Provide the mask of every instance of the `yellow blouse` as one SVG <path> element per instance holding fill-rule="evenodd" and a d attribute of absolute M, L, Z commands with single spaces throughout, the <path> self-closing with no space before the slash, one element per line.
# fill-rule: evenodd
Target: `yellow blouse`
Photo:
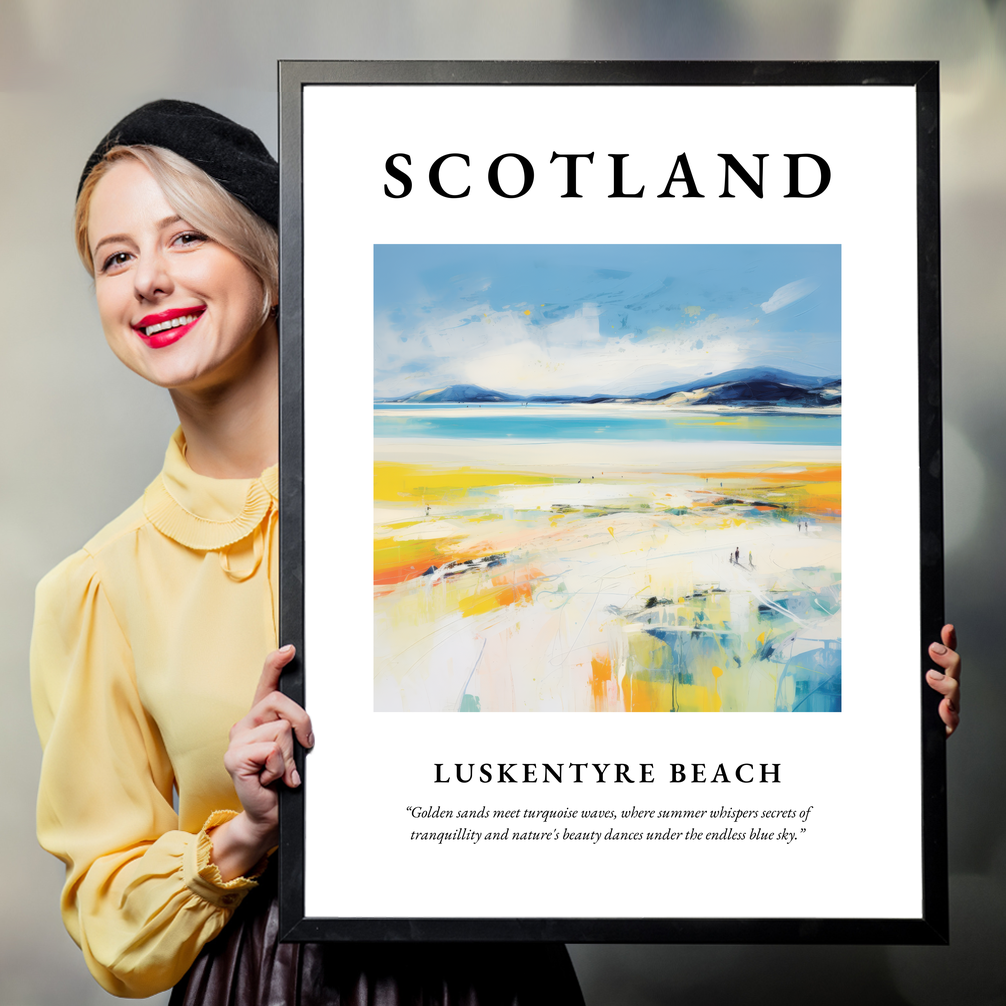
<path fill-rule="evenodd" d="M 248 712 L 265 655 L 276 646 L 278 585 L 277 526 L 278 468 L 272 467 L 255 480 L 218 480 L 194 474 L 184 459 L 184 440 L 179 429 L 170 441 L 163 469 L 138 502 L 45 577 L 38 586 L 31 654 L 32 695 L 36 722 L 44 750 L 37 814 L 39 842 L 67 865 L 61 903 L 65 926 L 83 951 L 89 969 L 103 988 L 119 996 L 145 997 L 173 986 L 183 976 L 204 944 L 217 935 L 255 881 L 242 877 L 226 883 L 209 859 L 211 845 L 205 831 L 241 810 L 223 761 L 230 727 Z M 177 791 L 178 811 L 173 810 L 173 785 Z"/>

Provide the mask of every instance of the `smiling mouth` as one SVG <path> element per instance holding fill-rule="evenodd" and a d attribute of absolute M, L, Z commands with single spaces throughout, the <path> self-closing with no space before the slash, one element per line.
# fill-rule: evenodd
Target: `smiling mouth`
<path fill-rule="evenodd" d="M 155 335 L 192 324 L 199 318 L 205 309 L 200 308 L 183 312 L 170 312 L 168 317 L 162 316 L 159 320 L 147 325 L 140 324 L 133 326 L 135 331 L 142 337 L 148 339 Z M 149 319 L 141 319 L 145 322 Z"/>

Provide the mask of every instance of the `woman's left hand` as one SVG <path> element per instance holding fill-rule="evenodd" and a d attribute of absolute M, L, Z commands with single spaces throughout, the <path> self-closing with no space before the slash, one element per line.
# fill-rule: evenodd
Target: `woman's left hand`
<path fill-rule="evenodd" d="M 944 696 L 939 706 L 939 714 L 944 723 L 948 737 L 953 733 L 959 724 L 960 714 L 960 685 L 961 659 L 957 651 L 957 640 L 954 626 L 950 624 L 944 626 L 941 632 L 941 642 L 930 644 L 929 655 L 943 670 L 930 669 L 925 677 L 929 686 Z"/>
<path fill-rule="evenodd" d="M 250 712 L 232 727 L 224 763 L 243 809 L 239 815 L 208 831 L 212 846 L 211 859 L 225 881 L 244 874 L 277 844 L 279 824 L 277 783 L 281 782 L 294 789 L 302 784 L 294 759 L 294 735 L 308 749 L 314 742 L 311 721 L 305 710 L 279 690 L 279 680 L 284 668 L 296 654 L 293 646 L 286 646 L 267 655 Z"/>

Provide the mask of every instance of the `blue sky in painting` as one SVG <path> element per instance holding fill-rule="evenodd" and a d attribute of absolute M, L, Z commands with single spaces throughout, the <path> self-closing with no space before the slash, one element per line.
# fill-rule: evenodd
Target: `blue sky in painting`
<path fill-rule="evenodd" d="M 637 394 L 742 367 L 764 366 L 818 376 L 841 375 L 840 302 L 840 245 L 376 245 L 374 252 L 375 397 L 393 397 L 464 382 L 514 394 Z"/>

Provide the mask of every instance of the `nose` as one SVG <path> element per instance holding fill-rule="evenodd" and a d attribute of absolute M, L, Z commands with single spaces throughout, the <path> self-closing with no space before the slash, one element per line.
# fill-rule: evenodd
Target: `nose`
<path fill-rule="evenodd" d="M 145 254 L 140 254 L 133 274 L 135 295 L 138 301 L 154 302 L 173 293 L 173 284 L 167 258 L 159 249 L 151 249 Z"/>

